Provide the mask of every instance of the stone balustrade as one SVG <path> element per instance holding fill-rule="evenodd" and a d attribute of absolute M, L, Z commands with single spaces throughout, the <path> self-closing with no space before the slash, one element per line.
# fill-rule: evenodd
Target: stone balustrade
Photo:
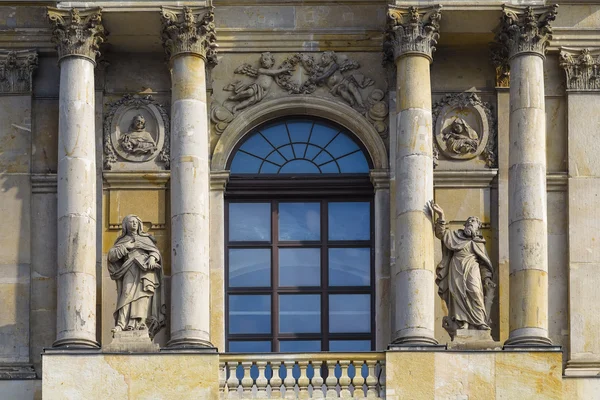
<path fill-rule="evenodd" d="M 385 353 L 316 353 L 313 354 L 220 354 L 220 384 L 220 400 L 233 399 L 335 399 L 341 398 L 364 399 L 385 399 Z"/>

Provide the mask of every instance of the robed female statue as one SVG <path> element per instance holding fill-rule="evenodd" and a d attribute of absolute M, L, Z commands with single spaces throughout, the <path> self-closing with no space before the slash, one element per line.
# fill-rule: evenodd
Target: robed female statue
<path fill-rule="evenodd" d="M 162 258 L 153 236 L 143 231 L 143 223 L 137 215 L 128 215 L 123 220 L 121 233 L 108 253 L 108 267 L 111 279 L 116 282 L 118 296 L 116 309 L 114 313 L 115 325 L 113 332 L 137 330 L 147 330 L 151 339 L 165 324 L 165 306 L 162 294 L 163 288 L 163 281 Z"/>

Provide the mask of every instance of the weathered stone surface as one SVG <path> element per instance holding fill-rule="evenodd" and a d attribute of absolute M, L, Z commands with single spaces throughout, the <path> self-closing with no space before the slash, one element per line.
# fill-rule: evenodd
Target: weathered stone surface
<path fill-rule="evenodd" d="M 159 345 L 151 341 L 148 335 L 148 330 L 135 330 L 131 331 L 121 331 L 113 333 L 113 339 L 110 344 L 103 346 L 103 353 L 154 353 L 160 351 Z"/>

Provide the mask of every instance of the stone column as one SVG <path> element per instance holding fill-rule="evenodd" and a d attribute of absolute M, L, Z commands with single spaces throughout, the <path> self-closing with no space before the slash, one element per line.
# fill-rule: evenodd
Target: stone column
<path fill-rule="evenodd" d="M 374 206 L 375 216 L 375 261 L 376 309 L 376 350 L 385 350 L 390 342 L 391 324 L 390 283 L 390 220 L 389 216 L 390 204 L 390 178 L 388 170 L 371 170 L 370 174 L 375 192 Z"/>
<path fill-rule="evenodd" d="M 600 273 L 600 244 L 598 240 L 598 210 L 600 210 L 600 163 L 598 159 L 598 127 L 600 123 L 600 82 L 597 78 L 600 71 L 600 49 L 575 49 L 561 48 L 560 63 L 566 73 L 568 125 L 568 219 L 569 229 L 569 356 L 565 376 L 600 376 L 600 341 L 597 336 L 600 331 L 600 317 L 597 306 L 600 302 Z"/>
<path fill-rule="evenodd" d="M 395 245 L 395 265 L 391 275 L 391 288 L 395 300 L 392 306 L 392 343 L 396 345 L 437 345 L 434 335 L 434 300 L 435 292 L 434 240 L 431 218 L 427 204 L 433 197 L 433 164 L 430 65 L 437 41 L 441 6 L 422 9 L 390 7 L 388 11 L 388 26 L 386 46 L 389 53 L 393 53 L 397 71 L 397 119 L 395 157 Z"/>
<path fill-rule="evenodd" d="M 210 288 L 209 243 L 210 214 L 209 203 L 209 139 L 206 92 L 205 65 L 216 61 L 216 41 L 212 9 L 195 7 L 173 8 L 162 7 L 163 43 L 170 61 L 172 83 L 171 120 L 171 225 L 172 244 L 171 307 L 170 347 L 213 347 L 210 340 Z"/>
<path fill-rule="evenodd" d="M 48 8 L 48 16 L 53 28 L 53 40 L 57 45 L 60 69 L 58 162 L 57 183 L 57 259 L 58 263 L 57 278 L 57 336 L 54 347 L 99 347 L 96 338 L 96 176 L 94 68 L 99 46 L 105 37 L 99 8 L 85 10 Z"/>
<path fill-rule="evenodd" d="M 546 48 L 551 37 L 550 22 L 555 19 L 556 7 L 514 7 L 504 6 L 500 26 L 496 33 L 497 41 L 505 46 L 508 52 L 510 67 L 509 187 L 509 198 L 510 312 L 509 321 L 510 333 L 505 345 L 522 346 L 552 345 L 548 335 L 548 290 L 546 152 L 544 77 L 543 66 Z"/>

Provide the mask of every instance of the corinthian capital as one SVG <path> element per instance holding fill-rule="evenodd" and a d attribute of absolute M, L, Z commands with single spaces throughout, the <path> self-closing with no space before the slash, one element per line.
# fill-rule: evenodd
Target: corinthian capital
<path fill-rule="evenodd" d="M 201 56 L 210 64 L 216 64 L 216 52 L 217 46 L 213 11 L 211 7 L 162 7 L 161 12 L 163 29 L 162 34 L 163 45 L 167 54 L 171 58 L 182 53 L 195 54 Z"/>
<path fill-rule="evenodd" d="M 549 41 L 552 37 L 552 29 L 550 23 L 555 20 L 557 12 L 557 5 L 542 7 L 516 7 L 503 5 L 503 12 L 500 24 L 496 31 L 496 41 L 505 47 L 507 53 L 510 59 L 517 55 L 524 53 L 533 53 L 544 57 Z"/>
<path fill-rule="evenodd" d="M 0 51 L 0 93 L 24 93 L 31 92 L 32 88 L 32 75 L 34 70 L 38 64 L 38 56 L 36 50 L 21 50 L 19 51 Z"/>
<path fill-rule="evenodd" d="M 417 54 L 424 55 L 432 61 L 432 56 L 439 37 L 439 22 L 441 18 L 441 6 L 437 6 L 422 8 L 410 7 L 406 8 L 402 7 L 390 6 L 387 15 L 387 26 L 384 45 L 385 58 L 394 60 L 403 55 L 408 54 Z"/>
<path fill-rule="evenodd" d="M 596 91 L 600 90 L 600 49 L 596 49 L 592 50 L 588 49 L 579 50 L 565 48 L 561 48 L 560 57 L 560 66 L 565 69 L 567 86 L 567 90 Z"/>
<path fill-rule="evenodd" d="M 68 56 L 76 56 L 83 57 L 95 62 L 96 57 L 100 55 L 99 47 L 106 39 L 106 33 L 102 23 L 101 8 L 83 9 L 75 9 L 67 10 L 48 7 L 47 12 L 48 18 L 53 27 L 52 40 L 56 44 L 59 56 L 59 60 Z"/>

